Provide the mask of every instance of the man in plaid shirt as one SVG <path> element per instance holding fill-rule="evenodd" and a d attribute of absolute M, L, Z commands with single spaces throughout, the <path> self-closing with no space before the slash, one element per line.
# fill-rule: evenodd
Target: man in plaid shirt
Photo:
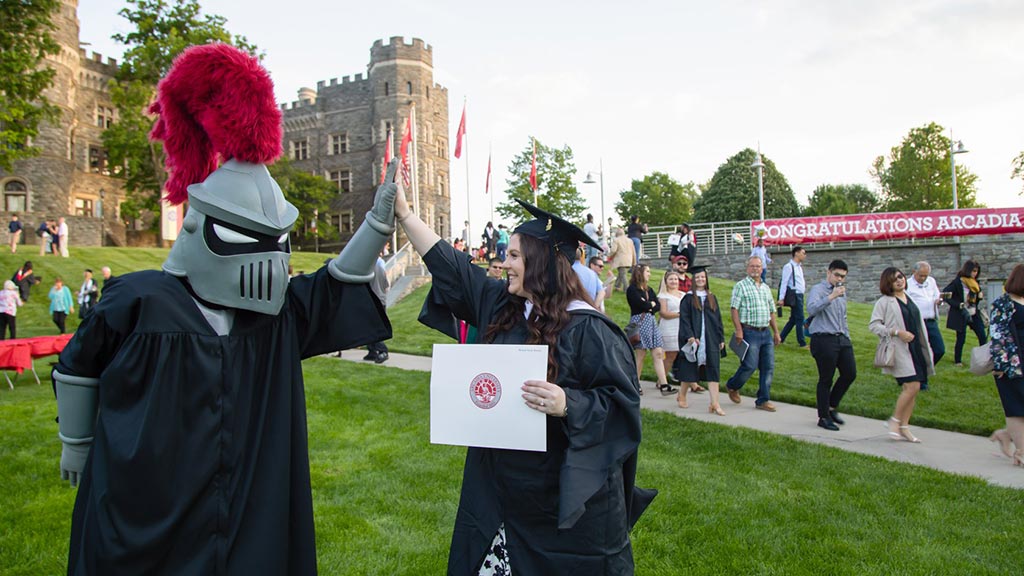
<path fill-rule="evenodd" d="M 755 408 L 775 413 L 776 407 L 770 400 L 770 389 L 774 368 L 774 347 L 781 342 L 775 315 L 775 303 L 771 290 L 761 279 L 763 264 L 758 256 L 750 256 L 746 263 L 746 277 L 734 285 L 730 302 L 731 316 L 737 342 L 745 341 L 750 345 L 736 373 L 727 381 L 726 386 L 730 400 L 738 405 L 741 401 L 739 391 L 755 371 L 759 370 L 759 384 Z"/>

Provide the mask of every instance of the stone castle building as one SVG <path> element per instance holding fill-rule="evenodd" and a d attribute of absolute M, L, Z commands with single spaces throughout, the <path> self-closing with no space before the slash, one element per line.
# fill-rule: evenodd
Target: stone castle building
<path fill-rule="evenodd" d="M 301 88 L 298 101 L 281 106 L 284 118 L 284 150 L 297 167 L 335 182 L 339 191 L 329 214 L 320 214 L 321 226 L 327 223 L 339 229 L 343 242 L 350 237 L 370 208 L 379 177 L 389 130 L 393 130 L 395 156 L 411 109 L 416 107 L 418 198 L 421 216 L 443 237 L 451 236 L 448 149 L 448 90 L 433 83 L 432 48 L 417 38 L 407 45 L 400 37 L 373 44 L 366 74 L 318 83 L 317 89 Z M 43 124 L 32 144 L 42 151 L 37 157 L 17 161 L 10 172 L 0 170 L 0 221 L 5 222 L 16 212 L 26 229 L 23 239 L 28 244 L 38 242 L 31 230 L 47 218 L 67 217 L 73 245 L 113 245 L 136 244 L 139 240 L 121 219 L 120 207 L 125 193 L 102 144 L 102 131 L 117 120 L 118 114 L 111 101 L 108 86 L 118 70 L 116 60 L 80 50 L 78 0 L 63 0 L 53 22 L 60 51 L 44 62 L 55 71 L 54 83 L 44 94 L 60 111 L 57 121 Z"/>
<path fill-rule="evenodd" d="M 47 218 L 66 217 L 69 224 L 71 245 L 99 245 L 101 234 L 107 237 L 107 243 L 125 245 L 125 227 L 120 218 L 120 205 L 124 198 L 123 187 L 111 171 L 116 168 L 108 165 L 101 138 L 103 130 L 117 120 L 117 113 L 110 100 L 107 84 L 116 74 L 117 62 L 97 54 L 88 55 L 81 49 L 77 13 L 78 0 L 63 0 L 53 19 L 55 27 L 53 38 L 60 46 L 60 52 L 46 58 L 46 65 L 55 71 L 53 84 L 44 94 L 60 111 L 55 123 L 43 123 L 32 144 L 41 149 L 41 155 L 16 162 L 10 172 L 0 169 L 1 217 L 5 223 L 16 212 L 26 229 L 22 239 L 27 243 L 37 242 L 31 229 Z"/>
<path fill-rule="evenodd" d="M 327 217 L 329 223 L 340 231 L 343 241 L 349 238 L 370 208 L 380 177 L 389 131 L 393 131 L 393 155 L 397 157 L 409 113 L 415 106 L 416 164 L 419 214 L 442 237 L 451 237 L 448 143 L 448 90 L 433 82 L 432 47 L 415 38 L 408 44 L 400 37 L 391 37 L 387 44 L 377 40 L 371 48 L 367 73 L 319 82 L 316 89 L 302 88 L 298 90 L 298 100 L 281 106 L 284 118 L 284 151 L 296 167 L 324 177 L 336 185 L 338 194 Z"/>

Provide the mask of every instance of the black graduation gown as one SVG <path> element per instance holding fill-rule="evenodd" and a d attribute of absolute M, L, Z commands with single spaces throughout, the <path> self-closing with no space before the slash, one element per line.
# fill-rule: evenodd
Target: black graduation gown
<path fill-rule="evenodd" d="M 633 351 L 621 330 L 599 312 L 571 311 L 572 320 L 558 338 L 559 385 L 565 389 L 569 411 L 566 419 L 547 417 L 547 452 L 533 452 L 469 447 L 448 565 L 448 574 L 463 575 L 474 573 L 503 521 L 505 527 L 510 563 L 515 574 L 633 574 L 633 560 L 628 532 L 656 492 L 634 488 L 637 452 L 641 436 L 638 387 Z M 423 323 L 454 336 L 453 316 L 480 327 L 488 327 L 509 298 L 507 283 L 487 278 L 486 273 L 442 241 L 423 257 L 434 279 L 420 318 Z M 525 319 L 513 329 L 496 337 L 495 344 L 523 343 L 528 338 Z"/>
<path fill-rule="evenodd" d="M 160 574 L 316 574 L 316 559 L 301 359 L 389 338 L 392 330 L 380 303 L 367 285 L 349 285 L 335 281 L 324 268 L 312 275 L 292 278 L 282 310 L 275 316 L 237 310 L 231 334 L 220 337 L 213 331 L 179 279 L 158 271 L 137 272 L 110 279 L 103 297 L 60 355 L 59 372 L 99 379 L 99 411 L 92 448 L 79 486 L 72 522 L 68 572 L 75 575 Z"/>
<path fill-rule="evenodd" d="M 680 303 L 680 318 L 678 334 L 678 341 L 681 348 L 691 338 L 701 338 L 701 325 L 705 322 L 705 348 L 706 352 L 707 372 L 720 375 L 720 346 L 724 339 L 724 330 L 721 315 L 721 301 L 716 301 L 717 306 L 714 311 L 705 305 L 702 311 L 695 306 L 699 298 L 691 293 L 686 293 Z M 699 382 L 699 366 L 686 360 L 685 355 L 680 352 L 675 359 L 672 369 L 674 377 L 683 382 Z"/>

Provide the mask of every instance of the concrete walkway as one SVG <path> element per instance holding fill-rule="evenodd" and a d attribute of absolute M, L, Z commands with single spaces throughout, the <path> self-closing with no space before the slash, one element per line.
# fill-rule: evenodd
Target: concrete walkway
<path fill-rule="evenodd" d="M 688 393 L 689 409 L 679 409 L 673 396 L 661 396 L 651 382 L 643 382 L 642 408 L 672 413 L 678 416 L 712 423 L 749 428 L 784 435 L 799 440 L 817 443 L 853 452 L 878 456 L 889 460 L 920 465 L 947 472 L 979 477 L 995 485 L 1024 489 L 1024 469 L 1012 466 L 1009 459 L 1002 455 L 997 445 L 984 437 L 912 426 L 911 430 L 922 442 L 917 444 L 889 439 L 884 421 L 843 414 L 845 424 L 839 432 L 833 432 L 817 427 L 816 409 L 773 401 L 779 411 L 772 413 L 754 409 L 753 398 L 743 396 L 741 405 L 733 404 L 725 393 L 720 395 L 720 404 L 727 415 L 723 417 L 707 413 L 709 393 Z M 409 370 L 430 371 L 432 358 L 393 353 L 383 366 Z M 343 353 L 343 359 L 359 362 L 366 351 L 350 350 Z"/>

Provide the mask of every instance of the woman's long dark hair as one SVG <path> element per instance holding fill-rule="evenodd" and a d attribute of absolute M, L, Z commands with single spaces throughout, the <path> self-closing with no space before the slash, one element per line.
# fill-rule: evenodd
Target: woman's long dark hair
<path fill-rule="evenodd" d="M 642 290 L 649 288 L 648 281 L 644 279 L 643 271 L 650 266 L 643 264 L 637 264 L 633 269 L 631 274 L 630 285 L 634 286 Z"/>
<path fill-rule="evenodd" d="M 707 294 L 706 299 L 709 309 L 713 311 L 717 309 L 717 299 L 710 289 L 710 279 L 706 272 L 699 272 L 693 275 L 695 279 L 696 274 L 704 273 L 706 281 L 705 291 Z M 694 306 L 697 310 L 702 310 L 700 299 L 696 294 L 697 288 L 694 280 L 691 284 L 691 289 L 690 293 L 693 298 Z"/>
<path fill-rule="evenodd" d="M 527 322 L 527 344 L 544 344 L 548 346 L 548 380 L 554 383 L 558 375 L 557 354 L 557 341 L 560 334 L 568 325 L 571 319 L 567 307 L 574 300 L 581 300 L 593 306 L 594 302 L 586 292 L 568 260 L 555 254 L 553 263 L 551 249 L 544 241 L 519 233 L 519 247 L 524 266 L 523 289 L 533 297 L 533 307 Z M 484 342 L 492 342 L 498 333 L 512 329 L 523 315 L 525 310 L 525 299 L 511 294 L 509 301 L 495 316 L 494 320 L 486 329 Z M 555 286 L 549 286 L 549 269 L 554 266 Z"/>
<path fill-rule="evenodd" d="M 960 270 L 957 275 L 959 277 L 965 277 L 970 278 L 973 270 L 977 269 L 979 278 L 981 274 L 981 268 L 979 264 L 973 260 L 970 259 L 965 262 Z"/>

